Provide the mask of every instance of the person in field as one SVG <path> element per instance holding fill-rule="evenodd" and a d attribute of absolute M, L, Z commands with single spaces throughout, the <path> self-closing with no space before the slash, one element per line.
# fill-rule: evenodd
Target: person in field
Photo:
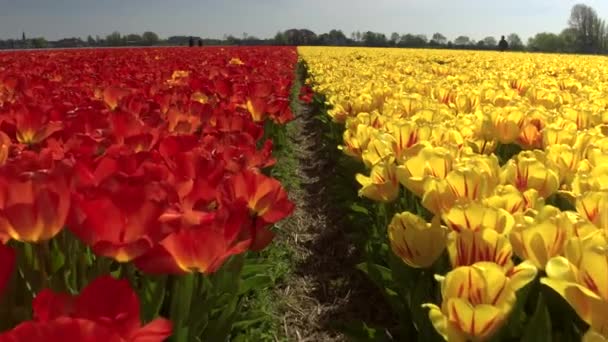
<path fill-rule="evenodd" d="M 199 39 L 198 42 L 198 46 L 201 47 L 203 46 L 203 42 L 202 39 Z"/>
<path fill-rule="evenodd" d="M 498 47 L 501 52 L 503 52 L 508 49 L 508 42 L 506 40 L 504 34 L 502 37 L 501 35 L 501 40 L 499 42 Z"/>
<path fill-rule="evenodd" d="M 189 47 L 193 47 L 194 45 L 194 39 L 195 38 L 191 37 L 189 39 Z"/>

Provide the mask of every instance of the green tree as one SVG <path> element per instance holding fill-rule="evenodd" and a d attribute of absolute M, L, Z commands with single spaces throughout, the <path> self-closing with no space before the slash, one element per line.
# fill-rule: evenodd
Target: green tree
<path fill-rule="evenodd" d="M 604 40 L 605 30 L 605 22 L 599 18 L 596 11 L 591 7 L 584 4 L 577 4 L 572 7 L 570 17 L 568 23 L 570 28 L 574 29 L 577 34 L 577 51 L 581 52 L 592 53 L 599 52 L 602 48 L 602 44 Z"/>
<path fill-rule="evenodd" d="M 511 50 L 521 50 L 525 47 L 521 39 L 518 34 L 514 33 L 512 33 L 508 35 L 506 39 L 508 43 Z"/>
<path fill-rule="evenodd" d="M 285 33 L 280 31 L 275 35 L 274 39 L 274 43 L 277 45 L 287 45 L 287 37 Z"/>
<path fill-rule="evenodd" d="M 142 41 L 144 45 L 148 45 L 149 46 L 157 44 L 160 40 L 158 35 L 156 33 L 149 31 L 147 31 L 143 33 L 142 37 Z"/>
<path fill-rule="evenodd" d="M 31 39 L 31 43 L 33 48 L 44 48 L 48 47 L 48 43 L 45 38 L 39 37 L 37 38 Z"/>
<path fill-rule="evenodd" d="M 94 38 L 90 35 L 88 35 L 87 40 L 87 45 L 92 46 L 96 45 L 96 42 Z"/>
<path fill-rule="evenodd" d="M 575 29 L 571 28 L 566 28 L 560 33 L 559 37 L 562 43 L 562 47 L 564 52 L 568 52 L 573 53 L 577 51 L 579 47 L 578 44 L 578 33 Z"/>
<path fill-rule="evenodd" d="M 432 36 L 432 40 L 436 42 L 437 44 L 442 45 L 446 44 L 447 42 L 447 38 L 443 35 L 440 33 L 434 33 Z"/>
<path fill-rule="evenodd" d="M 528 43 L 528 47 L 531 51 L 552 52 L 556 52 L 563 51 L 564 45 L 562 39 L 557 35 L 553 33 L 543 32 L 537 34 L 529 39 Z"/>
<path fill-rule="evenodd" d="M 399 42 L 401 37 L 399 33 L 395 32 L 394 31 L 391 35 L 390 40 L 391 45 L 395 46 L 398 45 Z"/>
<path fill-rule="evenodd" d="M 490 47 L 496 47 L 498 43 L 497 44 L 497 40 L 493 37 L 491 36 L 487 36 L 489 37 L 486 37 L 482 40 L 485 46 Z"/>
<path fill-rule="evenodd" d="M 467 36 L 459 36 L 454 40 L 454 44 L 457 45 L 463 46 L 466 45 L 470 45 L 471 43 L 471 39 Z"/>
<path fill-rule="evenodd" d="M 106 44 L 109 46 L 118 46 L 122 45 L 122 37 L 120 33 L 121 32 L 115 31 L 107 36 L 106 37 Z"/>
<path fill-rule="evenodd" d="M 127 42 L 130 44 L 141 44 L 143 40 L 142 36 L 141 36 L 138 34 L 128 34 L 126 37 Z"/>

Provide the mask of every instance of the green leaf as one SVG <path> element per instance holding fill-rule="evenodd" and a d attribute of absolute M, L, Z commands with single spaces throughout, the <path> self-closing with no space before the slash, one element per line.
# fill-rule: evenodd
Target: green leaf
<path fill-rule="evenodd" d="M 146 323 L 158 316 L 165 298 L 167 282 L 167 276 L 159 277 L 146 276 L 141 278 L 141 292 L 140 296 L 142 303 L 142 315 Z"/>
<path fill-rule="evenodd" d="M 268 272 L 273 268 L 273 265 L 272 265 L 268 263 L 251 263 L 254 261 L 250 260 L 247 260 L 247 263 L 243 266 L 242 273 L 241 273 L 243 278 L 246 278 L 267 273 Z"/>
<path fill-rule="evenodd" d="M 542 293 L 539 293 L 538 299 L 535 311 L 528 324 L 525 330 L 523 338 L 520 340 L 523 342 L 552 341 L 552 326 L 549 312 Z"/>
<path fill-rule="evenodd" d="M 173 331 L 172 341 L 179 342 L 189 342 L 189 320 L 191 311 L 191 307 L 195 285 L 195 274 L 187 274 L 187 275 L 172 277 L 172 287 L 171 292 L 172 298 L 170 312 L 169 316 L 174 324 Z"/>
<path fill-rule="evenodd" d="M 392 287 L 393 283 L 392 274 L 391 270 L 383 266 L 371 263 L 362 263 L 357 265 L 357 268 L 367 274 L 370 278 L 378 287 L 383 288 L 388 288 Z"/>
<path fill-rule="evenodd" d="M 261 311 L 251 311 L 242 319 L 238 321 L 233 324 L 233 329 L 245 329 L 250 326 L 252 326 L 267 319 L 269 315 L 265 312 Z"/>
<path fill-rule="evenodd" d="M 358 322 L 354 323 L 342 324 L 337 328 L 349 337 L 349 341 L 358 342 L 380 342 L 391 341 L 392 339 L 387 335 L 385 331 L 380 328 L 377 328 L 369 326 L 364 322 Z"/>
<path fill-rule="evenodd" d="M 274 284 L 273 280 L 270 276 L 266 275 L 259 275 L 242 280 L 241 285 L 239 291 L 239 295 L 243 295 L 255 289 L 257 290 L 267 288 Z"/>
<path fill-rule="evenodd" d="M 421 274 L 411 295 L 410 311 L 415 325 L 418 332 L 418 341 L 441 341 L 442 339 L 433 326 L 428 316 L 428 309 L 422 307 L 423 304 L 434 303 L 434 289 L 436 285 L 433 275 L 429 272 L 421 273 Z"/>
<path fill-rule="evenodd" d="M 365 215 L 370 216 L 369 210 L 366 208 L 356 203 L 353 203 L 350 208 L 353 212 L 360 213 Z"/>

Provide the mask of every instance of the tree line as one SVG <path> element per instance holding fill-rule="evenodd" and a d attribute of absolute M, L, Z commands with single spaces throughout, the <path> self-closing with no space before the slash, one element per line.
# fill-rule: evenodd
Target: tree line
<path fill-rule="evenodd" d="M 21 40 L 0 40 L 0 49 L 21 48 L 74 47 L 131 46 L 187 45 L 191 37 L 197 41 L 201 39 L 204 45 L 306 45 L 339 46 L 396 47 L 427 48 L 450 48 L 483 50 L 496 49 L 498 42 L 496 37 L 488 36 L 477 41 L 463 34 L 451 40 L 439 32 L 435 33 L 429 38 L 422 34 L 402 34 L 395 32 L 388 36 L 383 33 L 368 31 L 364 32 L 356 31 L 347 36 L 342 30 L 334 29 L 326 33 L 318 34 L 308 29 L 290 29 L 279 32 L 271 39 L 262 39 L 243 33 L 241 37 L 226 35 L 221 39 L 210 39 L 188 36 L 173 36 L 162 40 L 156 33 L 149 31 L 139 34 L 122 34 L 116 31 L 104 37 L 93 37 L 89 35 L 85 41 L 80 38 L 68 38 L 48 43 L 44 38 L 27 39 L 24 33 Z M 505 36 L 510 50 L 521 51 L 601 54 L 608 53 L 608 26 L 593 8 L 584 4 L 577 4 L 572 7 L 567 27 L 559 33 L 541 32 L 530 38 L 525 44 L 516 32 Z"/>

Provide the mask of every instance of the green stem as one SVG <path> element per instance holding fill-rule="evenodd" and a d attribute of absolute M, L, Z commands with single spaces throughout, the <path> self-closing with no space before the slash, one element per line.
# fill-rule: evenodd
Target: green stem
<path fill-rule="evenodd" d="M 172 286 L 170 314 L 169 316 L 174 324 L 172 341 L 177 342 L 189 342 L 189 325 L 188 320 L 191 310 L 191 304 L 193 296 L 195 284 L 195 274 L 188 274 L 181 276 L 171 278 Z"/>

